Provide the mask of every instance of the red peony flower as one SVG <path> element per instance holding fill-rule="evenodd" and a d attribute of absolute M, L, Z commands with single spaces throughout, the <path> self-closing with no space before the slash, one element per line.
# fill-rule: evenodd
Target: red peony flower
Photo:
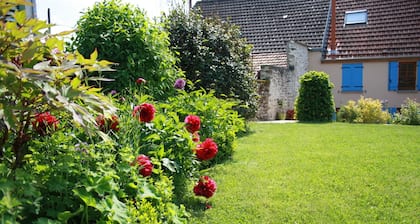
<path fill-rule="evenodd" d="M 141 166 L 140 167 L 139 172 L 142 176 L 146 177 L 152 175 L 153 165 L 150 160 L 146 155 L 140 154 L 142 155 L 137 156 L 136 161 L 137 165 Z"/>
<path fill-rule="evenodd" d="M 144 103 L 138 106 L 135 106 L 132 113 L 134 117 L 138 117 L 139 121 L 144 122 L 148 122 L 153 121 L 156 110 L 152 104 Z"/>
<path fill-rule="evenodd" d="M 216 143 L 211 138 L 207 138 L 206 140 L 197 146 L 196 151 L 196 155 L 198 159 L 203 160 L 209 160 L 215 157 L 218 151 L 218 147 Z"/>
<path fill-rule="evenodd" d="M 215 192 L 217 188 L 215 181 L 210 178 L 211 177 L 206 176 L 202 176 L 193 189 L 195 195 L 198 196 L 203 196 L 207 198 L 208 198 L 212 197 Z"/>
<path fill-rule="evenodd" d="M 186 128 L 190 133 L 194 133 L 200 129 L 200 118 L 198 116 L 192 115 L 188 115 L 185 119 L 184 121 L 186 125 Z"/>
<path fill-rule="evenodd" d="M 146 83 L 146 80 L 140 77 L 140 79 L 139 77 L 136 81 L 136 83 L 140 85 L 140 84 L 145 83 Z"/>
<path fill-rule="evenodd" d="M 35 119 L 36 120 L 32 121 L 32 125 L 35 131 L 39 134 L 43 136 L 44 136 L 57 129 L 59 121 L 57 120 L 55 116 L 51 115 L 49 112 L 45 112 L 43 113 L 39 113 L 35 114 Z"/>
<path fill-rule="evenodd" d="M 106 132 L 110 131 L 108 130 L 118 131 L 119 129 L 118 124 L 119 126 L 119 121 L 117 116 L 116 115 L 112 115 L 111 118 L 105 118 L 105 116 L 103 115 L 98 115 L 96 119 L 97 126 L 99 127 L 101 131 Z"/>

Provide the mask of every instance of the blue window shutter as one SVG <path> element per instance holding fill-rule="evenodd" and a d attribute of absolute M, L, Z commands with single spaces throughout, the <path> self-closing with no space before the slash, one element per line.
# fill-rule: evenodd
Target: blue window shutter
<path fill-rule="evenodd" d="M 389 75 L 388 90 L 391 91 L 397 91 L 398 89 L 398 62 L 392 61 L 394 62 L 389 62 Z"/>
<path fill-rule="evenodd" d="M 391 108 L 388 108 L 388 112 L 392 115 L 396 114 L 397 112 L 397 108 L 393 107 L 389 107 Z"/>
<path fill-rule="evenodd" d="M 359 63 L 361 64 L 343 64 L 342 67 L 342 91 L 362 91 L 363 89 L 363 64 Z"/>
<path fill-rule="evenodd" d="M 420 91 L 420 61 L 417 61 L 417 84 L 416 82 L 417 86 L 417 90 Z"/>

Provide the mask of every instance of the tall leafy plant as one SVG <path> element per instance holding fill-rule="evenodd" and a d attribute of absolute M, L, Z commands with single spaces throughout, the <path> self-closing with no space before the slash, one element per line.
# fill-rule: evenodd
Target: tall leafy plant
<path fill-rule="evenodd" d="M 95 51 L 90 55 L 90 59 L 86 59 L 78 53 L 63 53 L 64 43 L 57 37 L 68 33 L 53 35 L 47 35 L 41 32 L 50 26 L 44 22 L 34 19 L 26 19 L 25 11 L 19 11 L 13 14 L 11 19 L 6 19 L 6 15 L 11 8 L 19 4 L 28 4 L 23 1 L 2 1 L 0 5 L 1 10 L 0 35 L 0 127 L 0 160 L 13 163 L 12 168 L 20 167 L 24 157 L 27 152 L 25 144 L 37 135 L 46 135 L 50 128 L 58 128 L 58 120 L 51 114 L 55 111 L 64 111 L 79 125 L 86 128 L 87 133 L 92 131 L 88 127 L 94 124 L 95 120 L 93 114 L 98 113 L 113 114 L 116 109 L 99 90 L 85 85 L 88 79 L 85 75 L 86 71 L 108 70 L 111 63 L 106 61 L 97 61 L 97 52 Z M 12 155 L 7 149 L 11 148 Z"/>
<path fill-rule="evenodd" d="M 313 71 L 309 71 L 299 78 L 299 82 L 300 84 L 299 93 L 295 103 L 296 118 L 300 121 L 332 121 L 332 116 L 335 110 L 333 96 L 331 90 L 333 87 L 333 83 L 330 82 L 328 74 L 323 72 Z"/>
<path fill-rule="evenodd" d="M 199 12 L 190 11 L 187 15 L 183 9 L 178 8 L 171 11 L 165 19 L 166 28 L 170 34 L 169 36 L 172 50 L 178 53 L 180 59 L 178 65 L 186 74 L 187 79 L 193 81 L 197 89 L 203 88 L 207 90 L 214 90 L 214 94 L 219 98 L 231 98 L 239 101 L 239 104 L 235 107 L 241 116 L 248 118 L 254 118 L 257 108 L 257 101 L 256 84 L 252 73 L 250 56 L 251 50 L 251 46 L 247 44 L 245 39 L 241 38 L 240 31 L 238 27 L 217 18 L 205 18 Z"/>
<path fill-rule="evenodd" d="M 98 58 L 115 62 L 119 65 L 113 67 L 117 70 L 112 72 L 102 73 L 106 78 L 110 78 L 116 80 L 113 82 L 103 82 L 99 85 L 108 90 L 114 90 L 121 91 L 130 87 L 131 84 L 140 77 L 145 79 L 149 84 L 145 92 L 159 99 L 164 98 L 173 93 L 173 84 L 177 76 L 180 76 L 179 72 L 175 67 L 175 58 L 169 49 L 169 45 L 168 34 L 162 30 L 159 26 L 151 22 L 140 9 L 132 5 L 123 3 L 119 0 L 106 0 L 97 3 L 83 14 L 77 23 L 77 27 L 76 36 L 73 40 L 73 48 L 77 49 L 82 55 L 86 56 L 90 54 L 94 49 L 98 49 Z"/>

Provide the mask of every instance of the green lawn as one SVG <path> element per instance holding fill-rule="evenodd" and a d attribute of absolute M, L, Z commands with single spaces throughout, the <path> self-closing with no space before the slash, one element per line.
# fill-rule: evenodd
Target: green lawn
<path fill-rule="evenodd" d="M 218 185 L 218 190 L 210 202 L 214 208 L 208 210 L 194 213 L 193 223 L 219 223 L 223 224 L 252 223 L 420 223 L 420 126 L 371 125 L 335 123 L 321 124 L 259 124 L 253 123 L 251 135 L 239 139 L 239 143 L 233 161 L 217 166 L 209 172 Z"/>

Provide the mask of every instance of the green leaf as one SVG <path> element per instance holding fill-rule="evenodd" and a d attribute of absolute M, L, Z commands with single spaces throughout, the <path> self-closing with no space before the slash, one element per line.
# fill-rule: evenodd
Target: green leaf
<path fill-rule="evenodd" d="M 25 22 L 26 16 L 26 12 L 23 10 L 19 11 L 18 11 L 14 13 L 14 17 L 17 23 L 22 24 L 26 23 Z"/>
<path fill-rule="evenodd" d="M 73 78 L 71 82 L 71 86 L 73 89 L 77 89 L 80 85 L 81 84 L 81 80 L 77 77 Z"/>
<path fill-rule="evenodd" d="M 97 49 L 96 49 L 91 53 L 90 58 L 92 60 L 97 60 L 98 54 Z"/>
<path fill-rule="evenodd" d="M 79 208 L 77 211 L 76 211 L 72 213 L 69 211 L 65 211 L 58 214 L 58 220 L 62 222 L 63 223 L 67 223 L 68 219 L 70 219 L 70 218 L 75 216 L 82 212 L 83 212 L 84 208 L 81 204 Z"/>
<path fill-rule="evenodd" d="M 172 161 L 167 158 L 163 158 L 162 161 L 162 165 L 167 168 L 172 172 L 176 172 L 176 163 L 173 161 Z"/>
<path fill-rule="evenodd" d="M 88 192 L 87 192 L 85 188 L 80 188 L 82 189 L 73 189 L 73 193 L 81 199 L 87 206 L 96 208 L 97 204 L 97 202 L 95 198 Z"/>

